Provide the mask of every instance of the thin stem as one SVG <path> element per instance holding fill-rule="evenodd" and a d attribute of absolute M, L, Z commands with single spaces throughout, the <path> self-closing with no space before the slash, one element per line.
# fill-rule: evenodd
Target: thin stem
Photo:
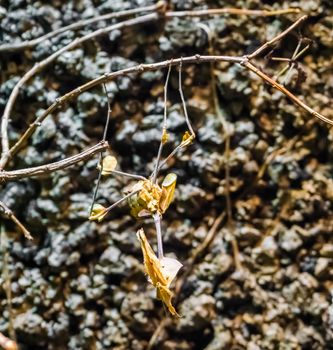
<path fill-rule="evenodd" d="M 301 56 L 309 49 L 310 45 L 308 45 L 302 49 L 293 59 L 293 61 L 295 61 Z M 274 78 L 274 80 L 278 80 L 278 78 L 282 75 L 288 70 L 289 66 L 288 64 L 287 66 L 286 66 L 278 72 Z M 273 60 L 277 60 L 291 62 L 291 59 L 287 58 L 272 58 Z"/>
<path fill-rule="evenodd" d="M 11 181 L 24 178 L 43 175 L 53 173 L 53 172 L 67 168 L 82 161 L 84 161 L 90 158 L 97 153 L 108 148 L 108 142 L 102 141 L 96 145 L 92 147 L 87 149 L 80 153 L 71 157 L 66 158 L 57 162 L 50 163 L 45 165 L 22 169 L 18 170 L 8 171 L 0 171 L 0 181 Z"/>
<path fill-rule="evenodd" d="M 107 105 L 108 107 L 107 116 L 104 128 L 102 141 L 105 142 L 106 140 L 107 133 L 112 111 L 110 101 L 110 97 L 107 89 L 105 83 L 103 83 L 103 87 L 107 98 Z M 100 165 L 100 169 L 97 180 L 93 195 L 93 198 L 90 209 L 90 213 L 89 215 L 91 216 L 93 208 L 97 195 L 99 186 L 101 179 L 103 168 L 103 164 L 102 160 L 103 156 L 103 149 L 100 153 L 98 163 Z"/>
<path fill-rule="evenodd" d="M 152 182 L 155 183 L 157 179 L 160 160 L 163 148 L 165 142 L 164 138 L 166 137 L 167 129 L 167 90 L 171 69 L 172 65 L 170 63 L 166 79 L 164 86 L 164 110 L 163 123 L 161 139 L 159 147 L 156 161 L 155 168 L 152 175 Z"/>
<path fill-rule="evenodd" d="M 136 174 L 132 174 L 124 172 L 117 170 L 113 170 L 111 173 L 116 175 L 123 176 L 139 180 L 143 180 L 144 181 L 148 179 L 143 176 L 137 175 Z"/>
<path fill-rule="evenodd" d="M 313 116 L 319 119 L 328 124 L 333 125 L 333 121 L 327 118 L 321 114 L 314 110 L 302 101 L 282 85 L 277 82 L 252 64 L 253 63 L 246 61 L 248 62 L 244 62 L 241 64 L 261 78 L 270 85 L 277 90 L 281 92 L 285 95 L 297 105 L 308 112 L 309 113 Z"/>
<path fill-rule="evenodd" d="M 6 204 L 1 201 L 0 202 L 0 209 L 1 207 L 5 216 L 6 216 L 18 226 L 24 235 L 26 239 L 32 240 L 33 238 L 30 233 L 25 227 L 17 218 L 12 211 Z"/>
<path fill-rule="evenodd" d="M 161 260 L 164 256 L 163 251 L 163 245 L 161 227 L 161 217 L 159 213 L 157 211 L 153 216 L 154 221 L 156 229 L 157 241 L 158 258 Z"/>
<path fill-rule="evenodd" d="M 191 136 L 195 137 L 195 133 L 194 132 L 191 124 L 189 119 L 187 110 L 186 103 L 183 92 L 182 87 L 182 57 L 179 66 L 179 86 L 178 88 L 182 103 L 183 109 L 183 110 L 185 117 L 187 126 L 191 134 Z"/>
<path fill-rule="evenodd" d="M 292 71 L 295 65 L 295 61 L 294 63 L 295 58 L 298 53 L 301 46 L 302 40 L 299 40 L 295 50 L 292 56 L 291 61 L 292 63 L 290 65 L 286 75 L 285 76 L 282 82 L 282 85 L 286 85 L 287 80 L 288 81 Z"/>
<path fill-rule="evenodd" d="M 161 162 L 159 166 L 158 171 L 160 171 L 164 166 L 178 151 L 184 147 L 180 144 Z"/>
<path fill-rule="evenodd" d="M 264 51 L 273 46 L 274 46 L 275 43 L 279 41 L 283 38 L 289 33 L 305 21 L 305 20 L 309 17 L 305 15 L 300 18 L 284 31 L 282 32 L 271 40 L 267 42 L 263 45 L 261 46 L 251 54 L 246 57 L 250 60 L 256 57 L 262 53 Z"/>
<path fill-rule="evenodd" d="M 228 227 L 232 227 L 232 206 L 230 194 L 230 137 L 229 124 L 227 120 L 221 110 L 218 98 L 217 87 L 215 75 L 215 66 L 213 61 L 210 65 L 211 82 L 212 96 L 213 103 L 215 110 L 217 116 L 220 121 L 224 133 L 225 143 L 224 155 L 225 161 L 225 195 L 227 218 Z M 198 26 L 205 31 L 208 38 L 209 46 L 208 51 L 211 55 L 214 52 L 213 47 L 213 40 L 214 38 L 213 33 L 209 27 L 205 24 L 200 23 Z"/>
<path fill-rule="evenodd" d="M 233 15 L 237 15 L 256 16 L 265 17 L 281 15 L 290 14 L 297 14 L 301 12 L 301 10 L 297 8 L 291 8 L 280 10 L 254 10 L 235 8 L 222 8 L 218 9 L 195 10 L 183 11 L 171 11 L 166 13 L 165 16 L 173 18 L 174 17 L 196 17 L 200 16 L 221 15 L 226 14 Z"/>
<path fill-rule="evenodd" d="M 133 191 L 130 193 L 126 195 L 122 198 L 108 207 L 106 208 L 106 212 L 110 212 L 112 209 L 120 204 L 125 201 L 132 196 L 136 194 L 142 190 L 140 188 L 139 190 Z"/>

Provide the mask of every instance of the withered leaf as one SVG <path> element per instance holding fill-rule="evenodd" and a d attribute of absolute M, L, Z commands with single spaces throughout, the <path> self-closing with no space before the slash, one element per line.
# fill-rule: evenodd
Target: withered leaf
<path fill-rule="evenodd" d="M 173 173 L 169 173 L 164 179 L 162 183 L 162 193 L 160 199 L 159 205 L 161 213 L 164 213 L 168 208 L 172 201 L 174 197 L 175 188 L 177 179 L 177 175 Z"/>
<path fill-rule="evenodd" d="M 166 144 L 169 138 L 169 135 L 164 127 L 163 129 L 161 141 L 164 146 L 165 142 Z"/>
<path fill-rule="evenodd" d="M 148 281 L 153 284 L 156 289 L 157 293 L 157 298 L 161 300 L 165 304 L 172 315 L 179 317 L 179 315 L 176 311 L 171 302 L 173 294 L 170 290 L 169 287 L 173 279 L 174 279 L 182 264 L 175 259 L 169 258 L 164 258 L 160 261 L 155 254 L 150 245 L 142 228 L 137 232 L 137 236 L 140 242 L 142 251 L 143 253 L 145 270 L 148 276 Z"/>
<path fill-rule="evenodd" d="M 167 307 L 170 313 L 174 316 L 180 317 L 176 310 L 172 304 L 171 300 L 173 295 L 171 291 L 166 287 L 162 285 L 158 282 L 156 286 L 157 295 L 157 299 L 162 300 L 163 302 Z"/>
<path fill-rule="evenodd" d="M 188 132 L 190 131 L 186 131 L 183 136 L 182 139 L 181 145 L 179 146 L 184 147 L 185 147 L 191 144 L 192 143 L 194 139 L 194 135 L 192 135 Z"/>
<path fill-rule="evenodd" d="M 104 157 L 102 161 L 102 167 L 100 163 L 97 168 L 100 170 L 102 170 L 101 174 L 104 176 L 105 175 L 110 175 L 117 165 L 117 159 L 113 156 L 109 155 L 105 157 Z"/>
<path fill-rule="evenodd" d="M 96 202 L 93 206 L 91 213 L 89 217 L 89 220 L 93 221 L 95 220 L 99 221 L 99 222 L 103 220 L 103 219 L 107 213 L 107 209 L 102 205 L 97 203 Z"/>

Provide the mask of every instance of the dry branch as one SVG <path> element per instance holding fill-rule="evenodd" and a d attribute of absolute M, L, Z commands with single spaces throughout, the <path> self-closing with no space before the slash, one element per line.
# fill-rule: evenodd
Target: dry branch
<path fill-rule="evenodd" d="M 243 66 L 257 75 L 274 88 L 281 92 L 286 96 L 293 102 L 300 107 L 305 110 L 313 116 L 319 119 L 328 124 L 333 125 L 333 121 L 327 118 L 318 112 L 312 109 L 312 108 L 302 101 L 296 96 L 286 88 L 282 85 L 280 84 L 272 78 L 256 67 L 250 62 L 245 60 L 245 61 L 241 63 Z"/>
<path fill-rule="evenodd" d="M 215 15 L 226 15 L 224 14 L 235 15 L 255 16 L 262 17 L 269 17 L 281 15 L 292 14 L 298 14 L 302 11 L 297 8 L 290 8 L 279 10 L 255 10 L 236 8 L 224 8 L 220 9 L 210 9 L 200 10 L 178 11 L 172 11 L 166 12 L 165 17 L 199 17 Z"/>
<path fill-rule="evenodd" d="M 309 17 L 305 15 L 301 17 L 295 22 L 285 30 L 279 34 L 269 41 L 265 43 L 256 50 L 251 54 L 246 57 L 250 60 L 251 60 L 260 55 L 261 53 L 274 46 L 274 44 L 283 39 L 284 37 L 301 24 Z"/>
<path fill-rule="evenodd" d="M 107 141 L 102 141 L 94 146 L 85 150 L 78 154 L 64 159 L 57 162 L 50 163 L 45 165 L 22 169 L 18 170 L 8 171 L 0 171 L 0 181 L 12 181 L 24 178 L 49 174 L 56 171 L 67 168 L 77 163 L 88 159 L 94 155 L 102 151 L 107 149 L 109 147 Z"/>

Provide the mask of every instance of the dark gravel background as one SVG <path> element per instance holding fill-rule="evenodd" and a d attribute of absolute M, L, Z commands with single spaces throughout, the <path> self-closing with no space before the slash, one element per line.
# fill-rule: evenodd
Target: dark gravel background
<path fill-rule="evenodd" d="M 169 170 L 178 174 L 176 198 L 163 219 L 165 251 L 185 263 L 204 239 L 215 218 L 225 210 L 225 136 L 217 110 L 230 122 L 231 136 L 230 170 L 233 226 L 222 225 L 210 247 L 197 261 L 179 293 L 177 309 L 184 317 L 173 320 L 166 313 L 144 275 L 140 247 L 135 235 L 137 229 L 143 226 L 151 242 L 156 243 L 152 222 L 137 222 L 129 216 L 127 206 L 118 207 L 102 224 L 87 221 L 96 174 L 97 158 L 73 168 L 44 177 L 4 184 L 0 189 L 0 199 L 7 203 L 32 232 L 34 241 L 27 241 L 9 221 L 2 217 L 1 270 L 7 252 L 12 295 L 12 311 L 10 316 L 4 284 L 8 274 L 4 273 L 0 279 L 0 331 L 8 335 L 9 319 L 13 323 L 21 349 L 146 349 L 151 336 L 163 320 L 167 319 L 155 343 L 155 349 L 256 350 L 333 349 L 333 308 L 332 303 L 333 229 L 332 133 L 330 127 L 313 119 L 282 96 L 240 67 L 223 63 L 215 66 L 213 74 L 209 64 L 184 66 L 183 86 L 191 119 L 198 136 L 197 141 L 169 164 Z M 174 19 L 166 23 L 162 21 L 110 33 L 61 56 L 57 61 L 33 79 L 21 92 L 11 117 L 9 140 L 14 141 L 29 123 L 59 96 L 103 73 L 146 62 L 151 62 L 198 53 L 207 53 L 210 49 L 206 32 L 198 23 L 203 23 L 212 30 L 214 54 L 240 55 L 249 52 L 287 27 L 298 15 L 263 18 L 226 16 L 207 19 Z M 333 120 L 332 98 L 333 90 L 333 6 L 331 1 L 267 1 L 251 0 L 227 1 L 175 0 L 169 5 L 175 9 L 236 6 L 254 9 L 300 7 L 311 16 L 301 31 L 289 36 L 274 52 L 275 56 L 291 57 L 300 34 L 314 41 L 289 79 L 287 86 L 316 110 Z M 147 176 L 152 171 L 159 141 L 163 109 L 164 70 L 123 77 L 108 84 L 113 110 L 108 140 L 122 170 Z M 16 169 L 42 164 L 75 154 L 101 140 L 106 113 L 106 99 L 101 86 L 84 93 L 48 118 L 7 169 Z M 30 39 L 83 18 L 149 4 L 146 0 L 94 0 L 46 1 L 2 0 L 0 4 L 0 41 L 4 43 Z M 64 45 L 99 26 L 92 25 L 76 32 L 67 32 L 30 50 L 0 56 L 0 109 L 4 107 L 15 82 L 34 64 Z M 171 136 L 166 152 L 176 146 L 186 128 L 177 88 L 177 74 L 175 68 L 171 75 L 169 94 L 169 124 Z M 102 181 L 98 201 L 106 206 L 120 198 L 124 187 L 132 183 L 126 179 L 110 177 Z M 242 259 L 243 273 L 235 270 L 231 241 L 236 236 Z M 257 63 L 272 77 L 282 66 L 263 59 Z M 214 106 L 211 86 L 214 73 L 219 105 Z M 263 170 L 261 178 L 256 182 L 256 175 Z M 188 270 L 185 265 L 179 278 Z"/>

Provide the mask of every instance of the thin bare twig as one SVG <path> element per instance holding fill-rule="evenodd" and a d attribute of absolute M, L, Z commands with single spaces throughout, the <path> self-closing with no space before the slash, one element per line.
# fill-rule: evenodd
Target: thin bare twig
<path fill-rule="evenodd" d="M 66 158 L 62 160 L 44 165 L 28 168 L 18 170 L 8 171 L 0 171 L 0 181 L 11 181 L 24 178 L 35 176 L 39 176 L 51 173 L 59 170 L 67 168 L 79 162 L 86 160 L 90 158 L 101 151 L 106 149 L 109 147 L 107 142 L 101 141 L 96 145 L 87 149 L 76 155 Z"/>
<path fill-rule="evenodd" d="M 123 176 L 135 179 L 144 181 L 148 179 L 143 176 L 134 174 L 132 174 L 128 173 L 117 170 L 114 170 L 110 172 L 115 175 Z"/>
<path fill-rule="evenodd" d="M 48 39 L 53 38 L 67 31 L 74 31 L 91 24 L 112 19 L 117 19 L 128 16 L 134 15 L 139 13 L 155 11 L 166 6 L 166 2 L 162 0 L 155 5 L 108 13 L 88 19 L 78 21 L 69 25 L 59 28 L 37 38 L 17 43 L 11 43 L 0 45 L 0 52 L 14 52 L 29 49 L 39 44 Z M 279 10 L 251 10 L 235 8 L 225 8 L 221 9 L 209 9 L 201 10 L 179 11 L 169 11 L 165 13 L 165 17 L 169 18 L 180 17 L 199 17 L 230 14 L 231 15 L 261 16 L 260 17 L 276 16 L 290 14 L 297 14 L 301 12 L 301 10 L 297 8 L 290 8 Z"/>
<path fill-rule="evenodd" d="M 111 205 L 110 206 L 106 208 L 106 212 L 110 212 L 112 209 L 120 204 L 125 201 L 132 196 L 140 192 L 142 190 L 140 189 L 133 191 L 123 197 L 116 202 Z"/>
<path fill-rule="evenodd" d="M 258 56 L 269 48 L 273 47 L 275 43 L 276 43 L 282 39 L 289 33 L 305 21 L 308 17 L 307 15 L 301 17 L 289 27 L 271 40 L 267 42 L 263 45 L 261 46 L 251 54 L 246 57 L 250 60 L 251 60 Z"/>
<path fill-rule="evenodd" d="M 24 235 L 27 239 L 32 240 L 33 238 L 30 233 L 25 227 L 17 218 L 12 211 L 6 204 L 1 201 L 0 202 L 0 207 L 3 211 L 4 215 L 6 216 L 18 226 Z"/>
<path fill-rule="evenodd" d="M 211 78 L 213 101 L 215 109 L 216 114 L 221 123 L 222 128 L 224 132 L 225 144 L 224 154 L 225 164 L 225 199 L 226 203 L 227 223 L 227 227 L 230 232 L 231 230 L 231 242 L 234 260 L 235 267 L 238 272 L 242 269 L 238 245 L 235 235 L 235 231 L 233 219 L 232 214 L 232 205 L 230 191 L 230 184 L 231 180 L 230 171 L 230 151 L 231 145 L 230 125 L 228 121 L 222 112 L 218 98 L 217 87 L 214 69 L 215 64 L 211 62 Z M 200 25 L 201 28 L 206 31 L 209 41 L 209 50 L 212 55 L 213 53 L 213 37 L 210 28 L 204 25 Z"/>
<path fill-rule="evenodd" d="M 186 103 L 183 92 L 182 87 L 182 58 L 181 58 L 179 66 L 179 74 L 178 89 L 181 99 L 186 122 L 188 128 L 192 137 L 195 138 L 195 134 L 190 121 L 187 110 Z"/>
<path fill-rule="evenodd" d="M 231 15 L 244 15 L 249 16 L 268 17 L 281 15 L 292 14 L 298 14 L 302 11 L 297 8 L 291 8 L 279 10 L 253 10 L 237 8 L 222 8 L 218 9 L 193 10 L 185 11 L 172 11 L 166 12 L 165 17 L 198 17 L 216 15 L 224 15 L 226 14 Z"/>
<path fill-rule="evenodd" d="M 179 84 L 178 88 L 180 95 L 182 103 L 183 110 L 185 117 L 186 123 L 189 130 L 192 138 L 194 139 L 196 135 L 193 129 L 189 118 L 188 115 L 186 104 L 182 88 L 182 58 L 180 58 L 181 60 L 179 66 Z M 170 154 L 160 163 L 157 169 L 158 173 L 164 166 L 179 150 L 184 148 L 184 145 L 182 141 L 176 148 L 172 150 Z"/>
<path fill-rule="evenodd" d="M 285 95 L 297 105 L 308 112 L 311 115 L 319 119 L 328 124 L 333 125 L 333 121 L 327 118 L 313 109 L 302 101 L 282 85 L 277 82 L 262 71 L 256 67 L 250 62 L 245 60 L 245 61 L 241 63 L 242 65 L 257 75 L 274 88 L 281 92 Z"/>
<path fill-rule="evenodd" d="M 294 67 L 295 63 L 291 61 L 295 61 L 301 56 L 309 49 L 310 45 L 307 45 L 291 59 L 287 58 L 283 58 L 273 57 L 272 60 L 279 60 L 289 62 L 289 63 L 292 62 L 292 67 Z M 286 66 L 278 72 L 274 78 L 274 80 L 278 80 L 278 78 L 286 72 L 290 67 L 290 65 L 288 65 Z"/>
<path fill-rule="evenodd" d="M 51 39 L 67 31 L 74 31 L 91 24 L 112 19 L 116 19 L 137 14 L 144 12 L 148 12 L 155 11 L 163 6 L 164 6 L 164 1 L 159 1 L 156 5 L 152 5 L 144 7 L 137 8 L 115 12 L 113 12 L 90 18 L 83 20 L 78 21 L 69 25 L 59 28 L 37 38 L 17 43 L 11 43 L 0 45 L 0 52 L 14 52 L 29 49 L 41 43 L 46 40 Z"/>
<path fill-rule="evenodd" d="M 162 260 L 164 256 L 163 249 L 163 244 L 161 226 L 161 216 L 157 211 L 153 216 L 154 221 L 156 230 L 157 241 L 158 259 Z"/>
<path fill-rule="evenodd" d="M 98 190 L 102 175 L 103 169 L 103 164 L 102 160 L 103 156 L 103 149 L 100 153 L 98 163 L 100 167 L 96 185 L 94 190 L 93 197 L 90 209 L 90 216 L 92 213 L 93 207 L 95 202 Z M 106 138 L 109 124 L 111 117 L 112 109 L 111 111 L 110 97 L 107 89 L 105 84 L 103 84 L 104 89 L 107 99 L 107 105 L 108 109 L 107 112 L 107 116 L 104 128 L 102 141 L 106 142 Z"/>
<path fill-rule="evenodd" d="M 159 165 L 162 152 L 165 141 L 166 142 L 165 138 L 167 138 L 167 91 L 170 74 L 172 65 L 170 65 L 168 71 L 166 79 L 164 86 L 164 110 L 163 123 L 161 139 L 159 147 L 156 161 L 155 168 L 152 175 L 152 183 L 156 183 L 157 178 L 159 170 Z"/>

